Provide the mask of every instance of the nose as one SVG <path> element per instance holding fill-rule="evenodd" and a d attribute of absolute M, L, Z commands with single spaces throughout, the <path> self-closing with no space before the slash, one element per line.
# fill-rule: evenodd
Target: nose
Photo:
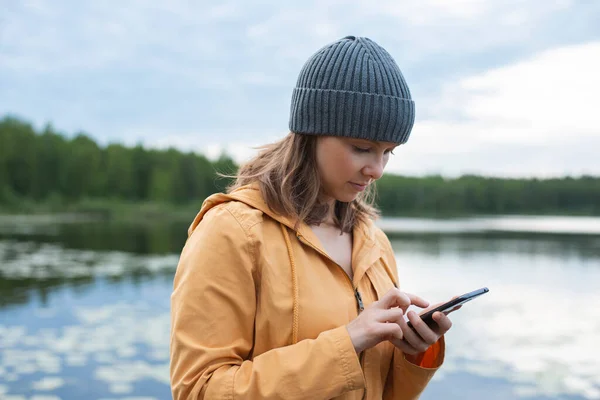
<path fill-rule="evenodd" d="M 373 180 L 378 180 L 383 175 L 383 171 L 385 166 L 385 162 L 384 157 L 376 157 L 364 167 L 362 172 L 365 176 L 369 176 Z"/>

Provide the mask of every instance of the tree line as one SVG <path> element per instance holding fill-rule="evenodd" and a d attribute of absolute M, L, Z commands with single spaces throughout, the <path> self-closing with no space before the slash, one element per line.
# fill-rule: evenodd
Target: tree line
<path fill-rule="evenodd" d="M 129 147 L 118 144 L 112 144 L 102 147 L 86 134 L 80 133 L 69 139 L 64 135 L 55 131 L 50 124 L 38 132 L 28 123 L 13 117 L 5 117 L 0 122 L 0 202 L 6 203 L 12 199 L 27 198 L 40 201 L 52 196 L 70 202 L 85 198 L 105 198 L 135 201 L 150 201 L 182 203 L 195 199 L 201 199 L 216 191 L 222 191 L 227 183 L 224 179 L 216 179 L 215 170 L 231 173 L 235 168 L 233 160 L 225 155 L 212 162 L 202 155 L 180 152 L 174 149 L 163 150 L 147 149 L 140 145 Z"/>
<path fill-rule="evenodd" d="M 40 202 L 50 199 L 66 204 L 86 198 L 99 198 L 130 202 L 145 201 L 167 203 L 175 205 L 197 203 L 211 194 L 223 190 L 230 182 L 216 173 L 232 174 L 237 167 L 232 159 L 224 154 L 213 162 L 201 154 L 170 149 L 165 150 L 147 149 L 140 145 L 129 147 L 119 144 L 99 145 L 83 132 L 69 138 L 49 125 L 37 132 L 30 123 L 17 118 L 8 116 L 0 120 L 0 205 L 9 206 L 25 199 Z M 377 183 L 377 204 L 384 215 L 505 214 L 535 214 L 546 213 L 600 215 L 600 177 L 587 176 L 550 179 L 509 179 L 468 175 L 451 179 L 440 176 L 412 177 L 390 174 L 385 174 Z"/>

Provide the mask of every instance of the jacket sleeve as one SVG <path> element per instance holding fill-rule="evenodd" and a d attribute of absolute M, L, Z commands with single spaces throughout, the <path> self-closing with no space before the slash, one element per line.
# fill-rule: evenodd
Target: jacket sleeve
<path fill-rule="evenodd" d="M 346 392 L 364 388 L 364 377 L 355 351 L 345 326 L 322 332 L 317 338 L 270 350 L 250 359 L 255 335 L 254 322 L 257 303 L 256 292 L 259 277 L 255 257 L 255 238 L 241 226 L 228 208 L 219 206 L 208 212 L 189 238 L 182 252 L 175 276 L 171 304 L 170 378 L 174 400 L 193 399 L 326 399 L 338 396 Z"/>
<path fill-rule="evenodd" d="M 440 339 L 419 356 L 416 365 L 406 359 L 402 351 L 395 347 L 390 368 L 385 386 L 383 400 L 417 400 L 443 362 L 445 354 L 445 341 L 443 335 Z M 392 247 L 387 238 L 384 239 L 387 243 L 386 260 L 397 283 L 398 277 L 397 267 Z"/>
<path fill-rule="evenodd" d="M 407 360 L 401 350 L 394 348 L 394 352 L 384 391 L 383 400 L 414 400 L 418 399 L 435 373 L 442 364 L 444 356 L 444 338 L 442 337 L 424 353 L 419 365 L 416 365 Z"/>

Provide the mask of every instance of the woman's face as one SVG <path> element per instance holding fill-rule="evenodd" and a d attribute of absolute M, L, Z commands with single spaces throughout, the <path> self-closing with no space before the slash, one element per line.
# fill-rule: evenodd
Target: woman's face
<path fill-rule="evenodd" d="M 337 200 L 343 202 L 350 202 L 356 198 L 360 192 L 364 191 L 368 185 L 381 177 L 390 155 L 397 144 L 389 142 L 378 142 L 360 139 L 330 136 L 321 136 L 317 138 L 316 151 L 316 159 L 318 171 L 321 179 L 322 188 L 325 201 Z"/>

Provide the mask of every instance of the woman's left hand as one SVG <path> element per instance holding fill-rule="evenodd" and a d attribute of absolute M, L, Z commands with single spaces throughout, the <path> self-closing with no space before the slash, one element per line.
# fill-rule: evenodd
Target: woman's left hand
<path fill-rule="evenodd" d="M 405 355 L 417 355 L 426 351 L 432 345 L 438 341 L 451 327 L 452 323 L 446 314 L 439 312 L 435 312 L 432 317 L 436 323 L 431 328 L 424 322 L 421 319 L 417 313 L 413 311 L 409 311 L 407 315 L 414 329 L 411 329 L 402 316 L 397 320 L 388 322 L 394 322 L 399 324 L 403 332 L 403 340 L 391 340 L 393 344 L 401 350 Z M 434 306 L 428 308 L 434 308 Z"/>

